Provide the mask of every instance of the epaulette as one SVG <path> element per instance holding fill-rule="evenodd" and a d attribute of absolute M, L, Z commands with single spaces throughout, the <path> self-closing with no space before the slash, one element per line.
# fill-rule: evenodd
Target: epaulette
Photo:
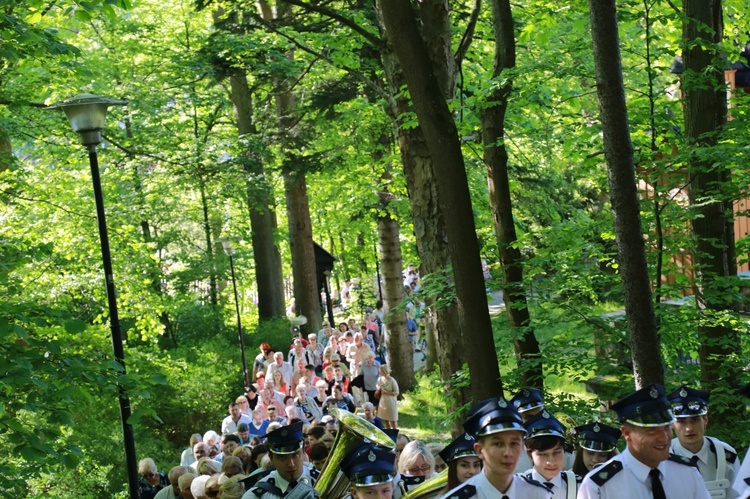
<path fill-rule="evenodd" d="M 309 468 L 309 473 L 312 478 L 316 480 L 320 477 L 320 471 L 315 468 Z"/>
<path fill-rule="evenodd" d="M 594 483 L 600 487 L 602 486 L 610 479 L 622 470 L 623 466 L 622 462 L 615 460 L 613 460 L 596 471 L 591 473 L 591 479 Z"/>
<path fill-rule="evenodd" d="M 240 481 L 244 486 L 245 490 L 248 490 L 255 486 L 258 481 L 264 478 L 272 472 L 272 470 L 264 470 L 256 473 L 252 473 L 247 477 Z"/>
<path fill-rule="evenodd" d="M 576 482 L 579 486 L 582 483 L 583 477 L 577 474 L 574 474 Z M 561 475 L 564 482 L 567 483 L 568 476 L 566 472 L 564 470 Z"/>
<path fill-rule="evenodd" d="M 727 462 L 734 464 L 737 458 L 737 452 L 733 447 L 726 443 L 716 439 L 716 441 L 724 447 L 725 455 Z M 710 437 L 706 439 L 708 440 L 710 450 L 716 455 L 716 451 L 713 438 Z"/>
<path fill-rule="evenodd" d="M 258 497 L 262 497 L 266 493 L 270 493 L 279 497 L 283 497 L 283 492 L 275 485 L 275 481 L 273 476 L 266 481 L 261 481 L 257 482 L 255 487 L 250 491 Z"/>
<path fill-rule="evenodd" d="M 461 487 L 453 491 L 450 496 L 445 496 L 445 499 L 467 499 L 476 496 L 476 487 L 470 484 L 466 484 Z"/>
<path fill-rule="evenodd" d="M 532 485 L 534 485 L 542 488 L 547 491 L 549 491 L 549 490 L 545 485 L 538 481 L 533 479 L 530 475 L 519 475 L 523 480 Z"/>
<path fill-rule="evenodd" d="M 420 476 L 402 475 L 402 480 L 405 486 L 410 487 L 423 483 L 427 478 L 424 476 Z"/>
<path fill-rule="evenodd" d="M 670 453 L 669 457 L 669 461 L 675 462 L 683 465 L 692 466 L 697 468 L 697 463 L 693 462 L 692 460 L 687 458 L 680 455 Z"/>

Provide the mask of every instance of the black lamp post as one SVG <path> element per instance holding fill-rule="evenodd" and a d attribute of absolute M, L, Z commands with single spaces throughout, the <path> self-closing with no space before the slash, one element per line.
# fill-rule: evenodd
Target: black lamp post
<path fill-rule="evenodd" d="M 82 94 L 45 109 L 63 109 L 75 132 L 80 135 L 82 143 L 88 149 L 94 192 L 109 310 L 113 352 L 116 361 L 123 366 L 118 376 L 125 374 L 124 350 L 118 313 L 112 265 L 98 162 L 96 147 L 102 140 L 101 132 L 104 126 L 108 107 L 112 105 L 126 105 L 127 101 L 113 99 L 86 94 Z M 125 450 L 130 499 L 138 499 L 138 474 L 133 429 L 128 420 L 131 414 L 130 403 L 124 388 L 118 381 L 120 411 Z"/>
<path fill-rule="evenodd" d="M 246 358 L 245 351 L 244 338 L 242 330 L 241 320 L 235 272 L 233 262 L 234 249 L 232 247 L 231 242 L 227 239 L 223 239 L 222 244 L 225 252 L 229 258 L 232 280 L 235 302 L 238 332 L 238 336 L 240 344 L 242 365 L 245 384 L 245 392 L 247 393 L 250 388 L 250 383 Z"/>

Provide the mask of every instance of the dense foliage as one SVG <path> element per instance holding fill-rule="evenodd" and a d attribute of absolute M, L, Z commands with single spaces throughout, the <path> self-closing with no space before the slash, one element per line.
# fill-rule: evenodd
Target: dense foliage
<path fill-rule="evenodd" d="M 387 115 L 388 97 L 374 82 L 384 78 L 365 37 L 378 34 L 376 16 L 356 2 L 325 2 L 353 23 L 297 11 L 288 24 L 265 23 L 243 2 L 210 3 L 107 0 L 45 2 L 0 0 L 0 294 L 0 467 L 0 496 L 124 497 L 125 483 L 115 376 L 122 367 L 112 361 L 105 293 L 86 154 L 61 114 L 41 110 L 43 106 L 85 91 L 130 100 L 126 109 L 112 109 L 99 152 L 119 302 L 126 338 L 127 377 L 120 377 L 131 399 L 138 457 L 154 457 L 161 472 L 169 470 L 192 433 L 218 428 L 228 401 L 243 389 L 228 265 L 218 240 L 229 236 L 236 244 L 235 264 L 250 362 L 262 340 L 284 351 L 288 345 L 288 323 L 283 319 L 258 326 L 248 205 L 254 200 L 253 186 L 270 185 L 278 223 L 276 237 L 287 277 L 292 274 L 281 172 L 293 166 L 308 172 L 308 194 L 315 241 L 339 258 L 330 281 L 335 291 L 349 278 L 358 286 L 353 317 L 375 302 L 377 194 L 384 170 L 390 171 L 391 215 L 399 219 L 404 262 L 418 262 L 407 193 L 396 144 L 385 150 L 375 139 L 393 126 Z M 577 421 L 594 415 L 600 400 L 584 393 L 583 383 L 601 375 L 601 400 L 611 400 L 631 386 L 628 348 L 620 316 L 621 294 L 600 135 L 586 1 L 527 0 L 515 10 L 518 58 L 506 127 L 517 228 L 532 309 L 532 326 L 540 337 L 547 383 L 555 405 Z M 643 211 L 653 282 L 660 298 L 676 299 L 692 293 L 692 273 L 682 257 L 696 246 L 687 224 L 695 214 L 679 189 L 687 183 L 682 169 L 689 154 L 704 154 L 734 170 L 731 185 L 722 186 L 735 200 L 747 196 L 748 96 L 738 91 L 732 97 L 732 120 L 712 150 L 695 151 L 682 141 L 678 77 L 668 71 L 680 49 L 681 17 L 667 2 L 631 1 L 620 6 L 623 65 L 638 175 L 644 192 Z M 490 12 L 482 9 L 451 107 L 461 133 L 482 255 L 492 268 L 494 288 L 502 286 L 479 138 L 481 104 L 493 86 Z M 668 384 L 699 382 L 697 325 L 716 320 L 746 334 L 747 321 L 732 311 L 709 315 L 688 304 L 657 306 Z M 273 100 L 278 76 L 294 75 L 301 131 L 294 141 L 297 164 L 284 164 Z M 226 71 L 239 67 L 247 71 L 258 133 L 238 138 Z M 735 62 L 749 27 L 744 2 L 726 0 L 726 55 Z M 510 332 L 499 319 L 494 324 L 498 355 L 507 391 L 517 384 Z M 468 22 L 472 2 L 452 2 L 455 45 Z M 423 379 L 412 404 L 434 401 L 436 378 Z M 248 150 L 266 166 L 263 178 L 252 178 L 244 167 Z M 240 13 L 236 25 L 217 30 L 218 10 Z M 747 263 L 747 240 L 740 233 L 738 256 Z M 744 434 L 733 427 L 731 438 L 720 428 L 713 432 L 737 442 Z M 437 294 L 453 297 L 441 280 Z M 730 393 L 717 393 L 715 410 Z M 727 287 L 740 298 L 739 283 Z"/>

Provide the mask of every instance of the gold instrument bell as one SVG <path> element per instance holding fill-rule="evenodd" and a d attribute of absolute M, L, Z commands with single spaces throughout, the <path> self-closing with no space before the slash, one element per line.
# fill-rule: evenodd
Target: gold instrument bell
<path fill-rule="evenodd" d="M 361 444 L 364 438 L 372 443 L 390 450 L 395 449 L 395 442 L 384 432 L 365 419 L 348 411 L 336 408 L 331 408 L 328 413 L 339 422 L 339 430 L 315 488 L 322 498 L 329 499 L 340 499 L 348 495 L 350 486 L 349 480 L 341 470 L 340 465 L 343 458 Z"/>

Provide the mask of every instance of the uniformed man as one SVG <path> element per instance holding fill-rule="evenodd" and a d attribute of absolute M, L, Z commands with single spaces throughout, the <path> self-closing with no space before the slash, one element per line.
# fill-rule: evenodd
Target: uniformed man
<path fill-rule="evenodd" d="M 514 407 L 501 396 L 477 402 L 469 412 L 463 426 L 466 432 L 476 439 L 474 449 L 484 465 L 482 472 L 476 475 L 443 496 L 444 499 L 493 498 L 516 499 L 549 499 L 552 493 L 540 483 L 514 473 L 523 449 L 523 438 L 526 432 L 522 424 L 522 419 Z"/>
<path fill-rule="evenodd" d="M 350 494 L 350 499 L 392 499 L 394 490 L 394 466 L 395 454 L 391 451 L 368 443 L 356 449 L 343 458 L 340 466 L 342 471 L 351 483 Z"/>
<path fill-rule="evenodd" d="M 710 393 L 705 391 L 697 390 L 684 385 L 667 396 L 672 405 L 672 410 L 675 417 L 674 431 L 676 435 L 671 444 L 671 452 L 695 462 L 712 497 L 719 499 L 734 498 L 740 495 L 732 491 L 732 484 L 739 471 L 740 465 L 736 450 L 728 444 L 717 439 L 705 435 L 708 422 L 708 404 Z"/>
<path fill-rule="evenodd" d="M 320 497 L 313 488 L 318 475 L 317 471 L 303 464 L 303 442 L 302 423 L 298 422 L 269 432 L 266 436 L 266 443 L 269 448 L 269 456 L 275 469 L 260 480 L 242 496 L 242 499 L 274 499 L 278 498 L 301 499 L 312 499 Z"/>
<path fill-rule="evenodd" d="M 674 420 L 670 404 L 665 395 L 663 385 L 651 384 L 626 396 L 611 407 L 617 414 L 627 446 L 623 452 L 589 473 L 584 479 L 578 494 L 578 499 L 598 498 L 603 499 L 688 499 L 692 498 L 709 499 L 710 495 L 696 467 L 692 466 L 689 460 L 669 453 L 672 434 L 671 426 Z"/>
<path fill-rule="evenodd" d="M 563 470 L 567 428 L 544 409 L 538 414 L 523 424 L 527 432 L 525 446 L 528 455 L 534 466 L 523 474 L 527 477 L 541 483 L 551 491 L 553 499 L 576 499 L 578 487 L 582 479 L 570 470 Z"/>
<path fill-rule="evenodd" d="M 525 387 L 513 396 L 510 402 L 520 414 L 524 424 L 541 412 L 545 406 L 543 398 L 543 392 L 537 388 L 529 387 Z M 533 463 L 525 450 L 520 457 L 516 472 L 521 473 L 533 467 Z M 570 450 L 566 448 L 564 458 L 564 469 L 568 470 L 572 468 L 574 461 L 574 456 Z"/>

